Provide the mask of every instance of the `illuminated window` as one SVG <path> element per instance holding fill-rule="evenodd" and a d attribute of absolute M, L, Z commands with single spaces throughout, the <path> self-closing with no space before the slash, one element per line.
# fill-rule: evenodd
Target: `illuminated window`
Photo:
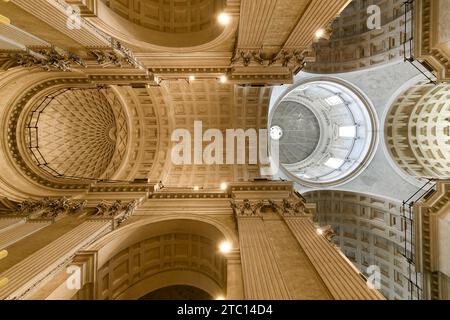
<path fill-rule="evenodd" d="M 342 98 L 336 95 L 325 99 L 326 102 L 331 106 L 333 106 L 338 105 L 343 103 L 343 102 Z"/>
<path fill-rule="evenodd" d="M 345 162 L 344 160 L 335 158 L 330 158 L 326 163 L 325 161 L 325 166 L 326 166 L 333 169 L 339 169 Z"/>
<path fill-rule="evenodd" d="M 342 126 L 344 127 L 339 127 L 339 137 L 348 138 L 355 138 L 356 136 L 356 127 L 354 126 Z"/>

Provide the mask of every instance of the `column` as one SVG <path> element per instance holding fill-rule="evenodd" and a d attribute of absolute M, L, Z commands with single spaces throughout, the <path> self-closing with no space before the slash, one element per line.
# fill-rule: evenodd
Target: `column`
<path fill-rule="evenodd" d="M 277 264 L 277 260 L 269 241 L 264 228 L 264 223 L 261 216 L 256 211 L 255 206 L 251 204 L 249 200 L 245 200 L 242 202 L 234 202 L 233 206 L 237 217 L 239 234 L 243 277 L 244 281 L 244 285 L 245 299 L 254 300 L 286 300 L 291 298 L 282 276 L 281 272 Z"/>
<path fill-rule="evenodd" d="M 357 269 L 346 259 L 344 255 L 327 240 L 324 236 L 319 234 L 313 224 L 310 217 L 303 215 L 293 215 L 288 212 L 283 212 L 284 220 L 296 238 L 301 247 L 305 252 L 335 300 L 373 300 L 384 299 L 382 295 L 376 290 L 370 290 Z"/>
<path fill-rule="evenodd" d="M 244 300 L 244 291 L 242 275 L 242 269 L 240 251 L 234 251 L 226 255 L 227 261 L 227 287 L 226 300 Z"/>

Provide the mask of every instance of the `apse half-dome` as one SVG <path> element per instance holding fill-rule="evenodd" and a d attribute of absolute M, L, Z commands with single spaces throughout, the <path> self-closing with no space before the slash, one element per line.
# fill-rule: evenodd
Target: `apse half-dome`
<path fill-rule="evenodd" d="M 31 159 L 40 170 L 56 178 L 83 179 L 96 179 L 105 178 L 105 174 L 113 159 L 120 144 L 126 140 L 126 129 L 124 134 L 124 125 L 117 121 L 112 106 L 101 89 L 61 89 L 46 96 L 37 101 L 29 113 L 25 133 L 25 139 Z"/>
<path fill-rule="evenodd" d="M 274 128 L 279 128 L 283 134 L 278 140 L 279 148 L 279 160 L 281 168 L 285 175 L 302 185 L 309 187 L 332 186 L 344 183 L 353 178 L 366 166 L 371 159 L 375 150 L 377 139 L 375 132 L 377 125 L 374 113 L 369 103 L 357 89 L 343 83 L 325 80 L 309 80 L 297 84 L 278 100 L 270 115 L 270 131 Z M 271 135 L 272 145 L 274 141 Z"/>

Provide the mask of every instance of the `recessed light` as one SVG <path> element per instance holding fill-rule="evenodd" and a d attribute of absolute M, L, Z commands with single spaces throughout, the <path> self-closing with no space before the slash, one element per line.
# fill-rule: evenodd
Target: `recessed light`
<path fill-rule="evenodd" d="M 228 184 L 226 183 L 221 183 L 220 188 L 222 190 L 226 190 L 228 188 Z"/>
<path fill-rule="evenodd" d="M 230 23 L 231 19 L 231 18 L 228 14 L 224 13 L 220 13 L 222 14 L 219 14 L 218 18 L 218 22 L 222 25 L 228 25 Z"/>
<path fill-rule="evenodd" d="M 197 78 L 193 75 L 192 75 L 190 76 L 189 77 L 189 81 L 195 81 L 196 79 Z"/>
<path fill-rule="evenodd" d="M 319 39 L 320 38 L 324 36 L 325 34 L 325 30 L 323 29 L 319 29 L 317 32 L 316 30 L 315 37 Z"/>
<path fill-rule="evenodd" d="M 219 249 L 221 253 L 226 254 L 230 252 L 231 252 L 232 248 L 232 246 L 230 242 L 226 241 L 222 242 L 219 246 Z"/>
<path fill-rule="evenodd" d="M 221 83 L 226 83 L 228 80 L 227 76 L 225 75 L 221 75 L 219 79 Z"/>

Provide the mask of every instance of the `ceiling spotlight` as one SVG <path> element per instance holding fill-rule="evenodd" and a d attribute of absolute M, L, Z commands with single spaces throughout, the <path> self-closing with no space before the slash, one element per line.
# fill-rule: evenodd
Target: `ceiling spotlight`
<path fill-rule="evenodd" d="M 217 296 L 215 300 L 219 300 L 217 301 L 221 300 L 225 300 L 225 297 L 223 296 L 218 296 L 218 298 Z"/>
<path fill-rule="evenodd" d="M 283 135 L 283 131 L 281 127 L 277 126 L 272 126 L 270 129 L 270 135 L 271 139 L 277 141 L 281 139 Z"/>
<path fill-rule="evenodd" d="M 323 235 L 323 231 L 320 227 L 319 229 L 318 227 L 317 232 L 319 235 Z"/>
<path fill-rule="evenodd" d="M 228 184 L 226 183 L 221 183 L 220 188 L 222 190 L 226 190 L 228 188 Z"/>
<path fill-rule="evenodd" d="M 325 30 L 323 29 L 319 29 L 315 34 L 315 36 L 317 39 L 322 38 L 325 34 Z"/>
<path fill-rule="evenodd" d="M 221 75 L 219 79 L 221 83 L 226 83 L 228 80 L 226 75 Z"/>
<path fill-rule="evenodd" d="M 8 251 L 4 250 L 3 250 L 1 251 L 0 252 L 0 260 L 7 257 L 8 255 Z"/>
<path fill-rule="evenodd" d="M 219 248 L 220 252 L 224 254 L 228 254 L 232 250 L 232 246 L 230 242 L 226 241 L 222 242 L 219 246 Z"/>
<path fill-rule="evenodd" d="M 199 186 L 195 186 L 194 189 L 194 191 L 199 191 Z"/>
<path fill-rule="evenodd" d="M 225 25 L 224 26 L 229 24 L 231 20 L 231 18 L 228 14 L 224 13 L 220 13 L 218 17 L 218 21 L 221 25 Z"/>
<path fill-rule="evenodd" d="M 192 75 L 190 76 L 189 77 L 189 81 L 195 81 L 196 79 L 197 78 L 193 75 Z"/>

